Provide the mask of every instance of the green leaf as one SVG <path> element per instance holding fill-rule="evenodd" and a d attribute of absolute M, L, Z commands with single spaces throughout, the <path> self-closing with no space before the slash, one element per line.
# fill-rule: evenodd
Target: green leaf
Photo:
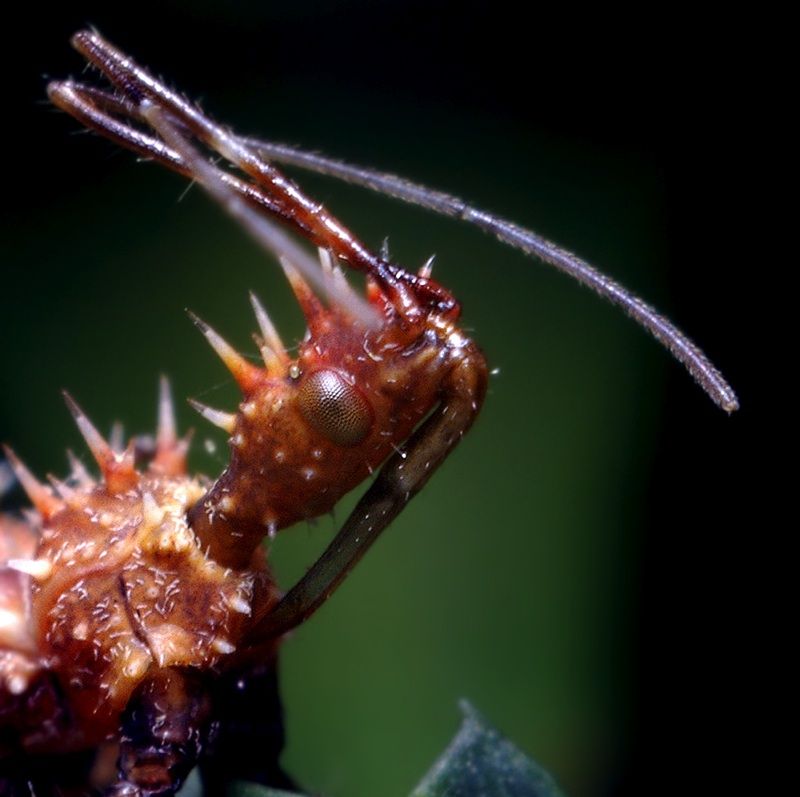
<path fill-rule="evenodd" d="M 413 792 L 411 797 L 564 797 L 551 776 L 487 723 L 469 703 L 462 701 L 460 705 L 464 718 L 460 729 L 448 748 Z"/>
<path fill-rule="evenodd" d="M 564 797 L 550 775 L 497 731 L 466 701 L 462 701 L 460 707 L 464 716 L 461 727 L 450 745 L 413 792 L 411 797 Z M 227 789 L 225 797 L 303 797 L 298 794 L 268 788 L 252 783 L 236 782 Z"/>
<path fill-rule="evenodd" d="M 296 793 L 273 789 L 257 784 L 241 781 L 237 781 L 227 788 L 225 797 L 303 797 Z"/>

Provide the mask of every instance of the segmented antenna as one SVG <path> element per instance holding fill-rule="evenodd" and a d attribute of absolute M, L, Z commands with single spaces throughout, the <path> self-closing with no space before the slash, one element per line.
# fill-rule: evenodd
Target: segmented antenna
<path fill-rule="evenodd" d="M 740 407 L 733 389 L 701 349 L 676 326 L 648 304 L 617 282 L 574 254 L 547 240 L 531 230 L 482 210 L 453 195 L 426 187 L 393 174 L 358 166 L 286 145 L 245 136 L 242 141 L 270 160 L 339 179 L 429 210 L 443 216 L 463 221 L 495 236 L 499 241 L 552 265 L 620 308 L 644 328 L 682 363 L 702 388 L 721 409 L 731 414 Z"/>

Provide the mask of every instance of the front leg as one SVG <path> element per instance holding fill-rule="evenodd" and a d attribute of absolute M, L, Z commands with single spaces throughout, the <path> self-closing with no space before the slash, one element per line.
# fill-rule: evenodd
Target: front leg
<path fill-rule="evenodd" d="M 122 719 L 118 780 L 106 792 L 106 797 L 173 797 L 199 758 L 207 728 L 210 704 L 204 682 L 198 674 L 185 669 L 167 668 L 158 670 L 143 681 L 131 697 Z"/>

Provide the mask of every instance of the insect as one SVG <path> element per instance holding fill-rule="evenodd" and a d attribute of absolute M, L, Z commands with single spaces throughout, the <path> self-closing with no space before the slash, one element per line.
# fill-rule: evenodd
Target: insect
<path fill-rule="evenodd" d="M 254 301 L 264 365 L 255 368 L 199 319 L 195 322 L 229 368 L 245 397 L 235 415 L 198 404 L 199 413 L 231 434 L 232 463 L 211 485 L 185 474 L 186 442 L 177 438 L 164 386 L 155 448 L 149 451 L 136 441 L 123 452 L 107 444 L 72 399 L 69 405 L 100 467 L 103 479 L 97 483 L 76 467 L 69 479 L 50 488 L 37 482 L 12 453 L 10 457 L 38 512 L 38 520 L 3 520 L 2 704 L 3 762 L 18 769 L 8 782 L 21 791 L 38 771 L 37 757 L 63 752 L 51 781 L 37 788 L 81 788 L 92 777 L 110 794 L 172 794 L 198 759 L 213 784 L 215 759 L 230 762 L 235 718 L 224 714 L 241 681 L 247 691 L 272 679 L 272 665 L 280 636 L 310 615 L 335 588 L 376 537 L 418 491 L 469 428 L 483 401 L 487 375 L 482 353 L 457 325 L 458 303 L 424 268 L 416 275 L 371 252 L 264 159 L 284 158 L 363 182 L 472 222 L 566 269 L 619 303 L 671 348 L 724 410 L 736 409 L 734 393 L 698 349 L 662 317 L 573 256 L 530 234 L 446 197 L 385 177 L 231 135 L 153 78 L 95 33 L 80 33 L 73 43 L 112 82 L 112 92 L 76 83 L 51 84 L 51 98 L 89 127 L 197 181 L 262 243 L 281 258 L 309 324 L 309 335 L 296 358 L 289 355 L 260 303 Z M 280 598 L 263 557 L 260 540 L 297 520 L 322 514 L 375 469 L 379 475 L 324 555 L 288 594 Z M 266 218 L 275 215 L 323 249 L 321 268 Z M 89 758 L 109 739 L 120 765 L 106 784 Z M 341 266 L 367 273 L 367 302 L 343 280 Z M 238 166 L 238 172 L 224 172 L 197 149 L 200 143 Z M 278 770 L 264 776 L 275 785 L 286 785 Z"/>

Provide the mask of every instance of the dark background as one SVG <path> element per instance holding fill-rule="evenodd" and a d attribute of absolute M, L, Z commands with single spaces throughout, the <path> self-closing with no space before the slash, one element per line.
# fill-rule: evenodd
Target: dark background
<path fill-rule="evenodd" d="M 40 474 L 64 471 L 63 448 L 81 446 L 58 394 L 66 386 L 103 429 L 118 417 L 133 433 L 152 426 L 158 373 L 170 374 L 177 394 L 230 408 L 236 398 L 230 382 L 182 312 L 188 305 L 251 355 L 246 290 L 255 288 L 290 341 L 303 334 L 298 314 L 274 267 L 196 190 L 178 203 L 184 185 L 92 136 L 74 135 L 78 125 L 43 102 L 45 78 L 79 74 L 83 65 L 67 44 L 70 33 L 89 23 L 234 127 L 384 169 L 454 192 L 543 233 L 594 262 L 662 309 L 703 345 L 741 394 L 744 409 L 731 419 L 715 408 L 663 351 L 621 315 L 569 281 L 466 228 L 315 177 L 301 182 L 374 247 L 388 234 L 395 258 L 412 266 L 437 252 L 436 276 L 465 302 L 465 324 L 499 370 L 478 427 L 332 601 L 287 644 L 282 666 L 289 736 L 286 764 L 308 788 L 340 797 L 407 794 L 457 726 L 456 699 L 466 696 L 576 795 L 721 792 L 733 761 L 746 749 L 743 715 L 756 700 L 747 661 L 754 642 L 752 540 L 738 536 L 753 492 L 751 456 L 753 391 L 746 364 L 750 326 L 739 236 L 746 222 L 739 198 L 750 87 L 748 57 L 731 34 L 734 21 L 655 8 L 645 17 L 531 7 L 524 17 L 505 4 L 354 2 L 293 3 L 96 5 L 47 13 L 32 5 L 6 34 L 4 151 L 6 174 L 0 305 L 6 363 L 0 393 L 0 433 Z M 334 525 L 325 518 L 315 528 L 285 532 L 273 551 L 281 583 L 290 584 L 328 540 Z M 222 469 L 224 444 L 182 405 L 181 425 L 197 425 L 196 468 L 212 474 Z M 217 439 L 214 455 L 201 443 Z"/>

